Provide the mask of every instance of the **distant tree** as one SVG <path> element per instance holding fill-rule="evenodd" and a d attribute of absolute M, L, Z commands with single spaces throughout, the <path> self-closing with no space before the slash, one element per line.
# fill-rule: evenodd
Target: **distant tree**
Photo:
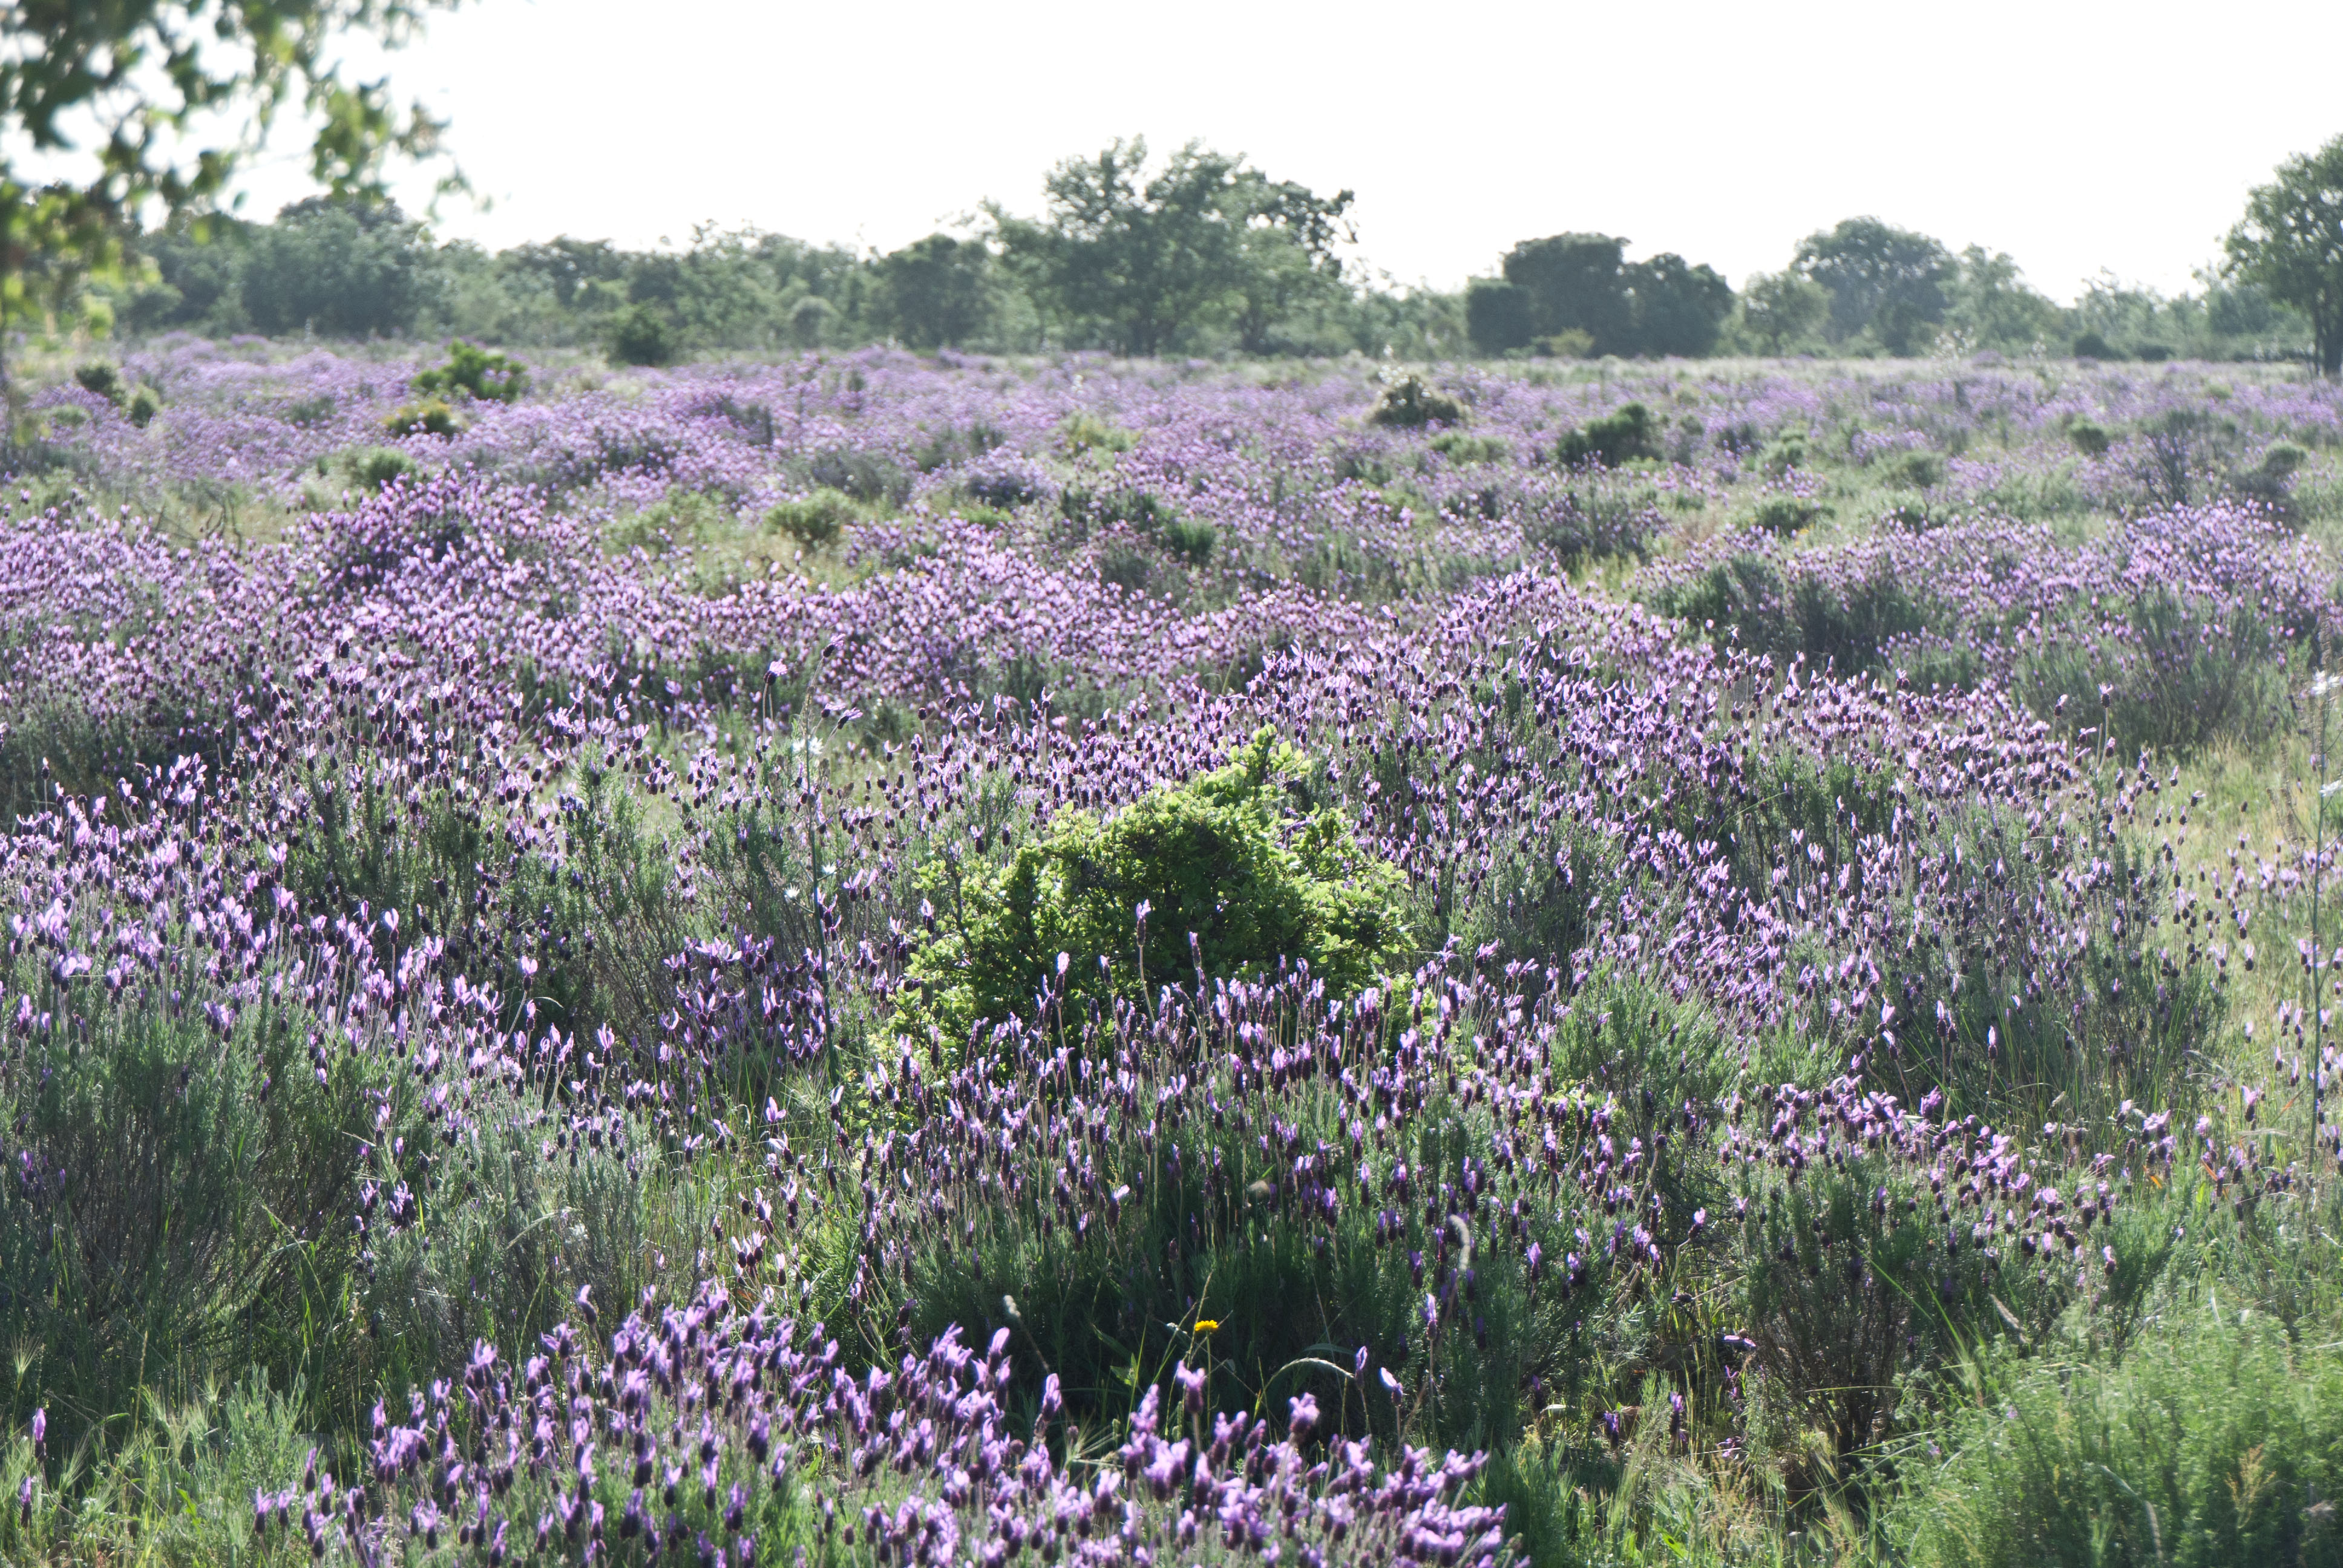
<path fill-rule="evenodd" d="M 1832 230 L 1810 235 L 1798 247 L 1793 267 L 1825 288 L 1830 296 L 1829 323 L 1833 337 L 1844 340 L 1868 330 L 1894 353 L 1911 352 L 1927 328 L 1941 320 L 1947 304 L 1944 287 L 1956 276 L 1956 262 L 1943 245 L 1931 237 L 1888 226 L 1875 217 L 1865 216 L 1842 221 Z"/>
<path fill-rule="evenodd" d="M 882 315 L 897 337 L 913 348 L 929 349 L 968 343 L 987 334 L 996 311 L 993 260 L 983 244 L 937 232 L 879 259 L 877 269 Z"/>
<path fill-rule="evenodd" d="M 1341 261 L 1334 252 L 1337 243 L 1354 237 L 1345 216 L 1355 195 L 1346 189 L 1324 198 L 1295 182 L 1272 182 L 1256 170 L 1241 170 L 1231 194 L 1243 217 L 1233 317 L 1242 349 L 1253 355 L 1272 352 L 1273 329 L 1306 307 L 1333 303 L 1347 297 Z"/>
<path fill-rule="evenodd" d="M 1507 253 L 1501 266 L 1505 279 L 1529 295 L 1535 337 L 1546 337 L 1577 329 L 1590 335 L 1599 354 L 1635 353 L 1632 304 L 1624 274 L 1625 238 L 1593 234 L 1570 233 L 1520 242 Z"/>
<path fill-rule="evenodd" d="M 2067 312 L 2027 285 L 2012 257 L 1972 245 L 1961 252 L 1957 272 L 1948 289 L 1948 304 L 1943 320 L 1946 329 L 1971 348 L 2024 352 L 2036 346 L 2062 342 L 2071 328 Z"/>
<path fill-rule="evenodd" d="M 1734 292 L 1725 278 L 1706 265 L 1690 265 L 1674 253 L 1664 253 L 1624 267 L 1621 277 L 1628 298 L 1634 350 L 1640 354 L 1696 357 L 1711 353 L 1734 307 Z"/>
<path fill-rule="evenodd" d="M 101 5 L 41 0 L 0 10 L 0 329 L 9 308 L 25 304 L 28 276 L 116 266 L 126 232 L 151 201 L 173 215 L 206 210 L 224 190 L 289 102 L 317 123 L 310 148 L 310 173 L 337 196 L 381 195 L 385 161 L 392 155 L 431 156 L 443 126 L 417 107 L 402 116 L 390 102 L 387 82 L 354 85 L 343 80 L 340 54 L 346 36 L 358 34 L 394 46 L 412 36 L 426 14 L 454 0 L 140 0 Z M 37 162 L 51 176 L 46 185 L 29 186 L 17 159 Z M 201 134 L 209 126 L 250 126 L 225 141 Z"/>
<path fill-rule="evenodd" d="M 606 240 L 584 241 L 564 236 L 548 242 L 532 242 L 500 252 L 496 259 L 498 271 L 540 284 L 562 310 L 579 308 L 595 283 L 619 284 L 628 276 L 629 257 Z"/>
<path fill-rule="evenodd" d="M 1824 287 L 1793 268 L 1780 273 L 1754 275 L 1745 283 L 1740 297 L 1742 329 L 1747 338 L 1776 357 L 1819 329 L 1829 311 L 1830 297 Z"/>
<path fill-rule="evenodd" d="M 1093 158 L 1071 157 L 1056 166 L 1045 182 L 1048 209 L 1040 222 L 1011 216 L 994 203 L 985 208 L 1004 257 L 1046 308 L 1067 323 L 1092 323 L 1113 346 L 1127 355 L 1153 355 L 1170 348 L 1184 333 L 1212 318 L 1230 318 L 1264 333 L 1283 290 L 1301 281 L 1300 273 L 1331 265 L 1331 246 L 1352 193 L 1322 199 L 1299 186 L 1276 183 L 1236 158 L 1190 142 L 1151 171 L 1144 138 L 1119 139 Z"/>
<path fill-rule="evenodd" d="M 1527 347 L 1536 335 L 1535 304 L 1528 289 L 1503 279 L 1475 279 L 1469 285 L 1465 298 L 1466 331 L 1473 345 L 1485 353 L 1501 353 Z"/>
<path fill-rule="evenodd" d="M 2324 376 L 2343 375 L 2343 136 L 2338 136 L 2315 154 L 2293 156 L 2278 166 L 2275 182 L 2251 190 L 2245 216 L 2226 237 L 2225 247 L 2231 275 L 2241 282 L 2259 286 L 2273 299 L 2299 310 L 2311 325 L 2314 357 Z"/>
<path fill-rule="evenodd" d="M 438 284 L 434 249 L 421 227 L 388 201 L 320 196 L 287 206 L 273 225 L 251 230 L 238 287 L 246 318 L 256 330 L 273 335 L 307 331 L 337 337 L 394 337 L 410 333 Z"/>

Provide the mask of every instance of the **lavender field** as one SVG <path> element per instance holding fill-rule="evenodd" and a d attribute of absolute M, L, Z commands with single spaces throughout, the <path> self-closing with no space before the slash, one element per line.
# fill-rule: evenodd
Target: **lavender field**
<path fill-rule="evenodd" d="M 0 500 L 0 1345 L 11 1353 L 0 1554 L 12 1562 L 2330 1563 L 2343 1562 L 2343 1199 L 2328 1023 L 2342 992 L 2328 674 L 2343 625 L 2343 389 L 2286 367 L 1977 360 L 1232 364 L 858 353 L 647 370 L 176 339 L 80 377 L 50 366 Z"/>

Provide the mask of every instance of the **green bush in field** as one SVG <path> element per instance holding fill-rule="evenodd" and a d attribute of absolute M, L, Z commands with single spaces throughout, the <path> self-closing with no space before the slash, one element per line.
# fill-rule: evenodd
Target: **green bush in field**
<path fill-rule="evenodd" d="M 384 427 L 392 436 L 411 436 L 418 433 L 446 438 L 459 433 L 462 424 L 452 406 L 441 398 L 427 398 L 402 406 L 385 419 Z"/>
<path fill-rule="evenodd" d="M 935 925 L 910 968 L 920 997 L 902 1008 L 898 1023 L 915 1033 L 932 1024 L 949 1039 L 964 1037 L 974 1021 L 1028 1012 L 1045 990 L 1073 1009 L 1118 996 L 1136 1000 L 1168 976 L 1192 976 L 1198 954 L 1207 973 L 1222 979 L 1272 970 L 1282 958 L 1307 962 L 1335 997 L 1359 991 L 1408 950 L 1398 872 L 1362 850 L 1347 820 L 1330 806 L 1306 809 L 1311 773 L 1305 759 L 1265 729 L 1222 769 L 1174 789 L 1160 789 L 1107 819 L 1069 814 L 995 865 L 967 859 L 940 862 L 924 879 Z"/>
<path fill-rule="evenodd" d="M 2087 457 L 2096 458 L 2104 457 L 2112 446 L 2113 438 L 2104 427 L 2089 419 L 2080 419 L 2069 427 L 2068 438 L 2077 450 Z"/>
<path fill-rule="evenodd" d="M 1435 387 L 1418 376 L 1408 375 L 1386 388 L 1367 417 L 1371 424 L 1399 428 L 1419 428 L 1432 424 L 1456 425 L 1464 418 L 1464 407 L 1456 397 Z"/>
<path fill-rule="evenodd" d="M 448 344 L 448 362 L 416 374 L 410 384 L 416 393 L 443 398 L 459 391 L 477 400 L 514 403 L 528 391 L 530 384 L 527 367 L 508 356 L 458 339 Z"/>
<path fill-rule="evenodd" d="M 124 401 L 125 388 L 118 370 L 114 365 L 102 361 L 95 361 L 78 367 L 74 372 L 74 379 L 83 389 L 118 406 Z"/>
<path fill-rule="evenodd" d="M 1634 459 L 1658 459 L 1662 455 L 1659 427 L 1644 404 L 1632 403 L 1562 437 L 1557 448 L 1557 460 L 1567 467 L 1578 467 L 1599 460 L 1604 467 L 1616 468 Z"/>
<path fill-rule="evenodd" d="M 860 520 L 861 512 L 853 498 L 838 489 L 821 486 L 804 497 L 782 502 L 767 511 L 765 521 L 769 529 L 787 535 L 810 548 L 835 542 L 848 524 Z"/>

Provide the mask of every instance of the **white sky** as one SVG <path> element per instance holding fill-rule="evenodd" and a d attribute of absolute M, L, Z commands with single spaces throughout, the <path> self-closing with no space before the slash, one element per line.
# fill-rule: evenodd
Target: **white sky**
<path fill-rule="evenodd" d="M 1320 190 L 1355 188 L 1360 259 L 1404 281 L 1455 286 L 1519 239 L 1571 228 L 1624 234 L 1637 255 L 1674 249 L 1733 278 L 1784 266 L 1801 236 L 1855 213 L 2012 253 L 2036 287 L 2066 299 L 2100 268 L 2170 291 L 2181 289 L 2278 159 L 2343 133 L 2332 72 L 2343 51 L 2343 3 L 2238 0 L 2217 5 L 1982 0 L 1953 6 L 1824 1 L 1307 5 L 1257 0 L 1135 6 L 1072 0 L 873 5 L 620 0 L 475 0 L 388 62 L 399 97 L 419 97 L 453 121 L 450 144 L 489 208 L 444 205 L 438 231 L 498 246 L 563 233 L 648 246 L 708 219 L 881 249 L 907 243 L 990 197 L 1034 212 L 1049 164 L 1135 132 L 1161 149 L 1195 136 Z M 254 172 L 246 212 L 260 217 L 303 191 L 290 158 Z"/>

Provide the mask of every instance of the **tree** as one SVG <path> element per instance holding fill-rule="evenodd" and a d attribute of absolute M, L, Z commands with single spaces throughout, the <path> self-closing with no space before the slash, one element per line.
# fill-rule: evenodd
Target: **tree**
<path fill-rule="evenodd" d="M 1972 245 L 1962 252 L 1957 275 L 1952 282 L 1944 324 L 1952 336 L 1971 348 L 2025 352 L 2038 345 L 2062 341 L 2069 335 L 2068 313 L 2027 285 L 2012 257 Z"/>
<path fill-rule="evenodd" d="M 927 349 L 964 344 L 986 333 L 996 312 L 992 259 L 982 243 L 935 233 L 880 258 L 877 266 L 882 311 L 897 336 L 913 348 Z"/>
<path fill-rule="evenodd" d="M 1645 261 L 1628 265 L 1622 271 L 1622 281 L 1627 297 L 1634 351 L 1641 354 L 1695 357 L 1711 353 L 1734 305 L 1734 291 L 1723 276 L 1705 265 L 1691 265 L 1674 253 L 1662 253 Z"/>
<path fill-rule="evenodd" d="M 239 285 L 246 317 L 256 330 L 272 336 L 307 330 L 327 337 L 397 337 L 410 333 L 440 284 L 436 252 L 419 225 L 407 219 L 396 204 L 356 198 L 313 197 L 283 209 L 276 224 L 252 230 Z"/>
<path fill-rule="evenodd" d="M 1308 305 L 1332 303 L 1347 296 L 1336 244 L 1354 237 L 1345 216 L 1355 196 L 1348 188 L 1326 198 L 1294 182 L 1272 182 L 1256 170 L 1241 170 L 1232 191 L 1243 215 L 1234 317 L 1241 348 L 1254 355 L 1272 351 L 1273 328 Z"/>
<path fill-rule="evenodd" d="M 1592 337 L 1596 353 L 1634 354 L 1632 307 L 1624 273 L 1624 238 L 1594 234 L 1570 233 L 1520 242 L 1508 252 L 1502 264 L 1503 277 L 1529 295 L 1534 337 L 1549 337 L 1575 329 Z"/>
<path fill-rule="evenodd" d="M 1875 217 L 1864 216 L 1842 221 L 1832 230 L 1811 235 L 1798 246 L 1793 267 L 1824 287 L 1829 295 L 1831 336 L 1841 341 L 1868 330 L 1894 353 L 1910 352 L 1922 332 L 1942 319 L 1946 305 L 1944 286 L 1956 276 L 1953 257 L 1941 243 L 1926 236 L 1893 227 Z"/>
<path fill-rule="evenodd" d="M 2271 298 L 2298 309 L 2310 322 L 2315 359 L 2324 376 L 2343 375 L 2343 136 L 2338 136 L 2315 154 L 2293 156 L 2278 166 L 2275 182 L 2251 190 L 2244 216 L 2224 242 L 2230 274 L 2240 282 L 2259 286 Z"/>
<path fill-rule="evenodd" d="M 1819 327 L 1829 311 L 1830 297 L 1825 289 L 1793 268 L 1780 273 L 1754 275 L 1745 283 L 1740 297 L 1742 331 L 1775 357 L 1808 337 Z"/>
<path fill-rule="evenodd" d="M 1474 279 L 1468 286 L 1465 302 L 1467 333 L 1474 346 L 1485 353 L 1498 353 L 1525 347 L 1536 335 L 1534 301 L 1527 289 L 1503 279 Z"/>
<path fill-rule="evenodd" d="M 38 260 L 104 270 L 118 263 L 124 234 L 153 200 L 173 215 L 206 209 L 214 203 L 290 102 L 318 125 L 310 147 L 311 174 L 337 196 L 382 196 L 382 174 L 389 156 L 430 156 L 444 126 L 417 106 L 402 115 L 390 102 L 387 82 L 345 82 L 337 51 L 346 35 L 366 35 L 393 47 L 411 37 L 427 13 L 456 0 L 122 0 L 101 5 L 80 0 L 19 0 L 0 14 L 0 315 L 25 302 L 28 267 Z M 25 155 L 70 171 L 37 187 L 27 186 L 16 160 Z M 206 126 L 250 123 L 235 139 L 199 146 Z"/>
<path fill-rule="evenodd" d="M 1144 356 L 1162 352 L 1200 324 L 1223 315 L 1264 333 L 1281 299 L 1290 298 L 1300 271 L 1332 267 L 1332 246 L 1353 194 L 1321 199 L 1302 186 L 1275 182 L 1235 158 L 1191 141 L 1151 173 L 1144 138 L 1116 141 L 1094 158 L 1071 157 L 1054 167 L 1045 183 L 1049 210 L 1041 222 L 1017 218 L 989 203 L 993 235 L 1011 268 L 1024 275 L 1038 300 L 1070 324 L 1093 324 L 1121 353 Z"/>

